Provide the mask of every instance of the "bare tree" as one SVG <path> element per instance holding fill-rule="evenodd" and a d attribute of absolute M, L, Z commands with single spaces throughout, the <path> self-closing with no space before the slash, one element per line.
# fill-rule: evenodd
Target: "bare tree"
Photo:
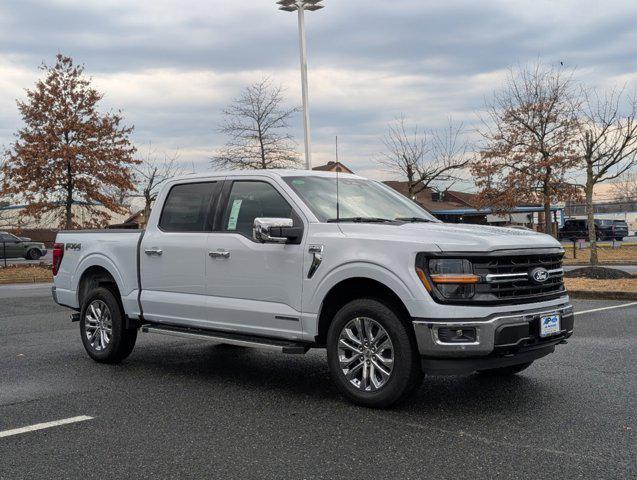
<path fill-rule="evenodd" d="M 577 152 L 578 118 L 578 96 L 572 80 L 572 74 L 565 73 L 561 68 L 548 66 L 538 62 L 533 66 L 510 70 L 503 90 L 495 93 L 492 101 L 489 105 L 482 133 L 486 144 L 472 168 L 476 184 L 481 190 L 481 205 L 507 210 L 522 201 L 542 203 L 544 211 L 544 231 L 552 234 L 551 205 L 554 201 L 569 200 L 577 196 L 577 188 L 569 179 L 569 173 L 581 162 Z"/>
<path fill-rule="evenodd" d="M 412 128 L 407 127 L 404 116 L 402 116 L 388 126 L 388 130 L 383 139 L 385 150 L 381 155 L 379 162 L 389 168 L 392 172 L 397 173 L 407 180 L 408 184 L 409 195 L 413 196 L 428 188 L 444 189 L 444 185 L 459 179 L 458 172 L 470 163 L 467 157 L 468 143 L 464 136 L 463 124 L 455 124 L 450 118 L 448 127 L 443 130 L 426 132 L 420 129 L 417 125 Z"/>
<path fill-rule="evenodd" d="M 611 190 L 611 195 L 614 200 L 623 201 L 637 201 L 637 172 L 628 171 L 617 178 L 617 181 L 613 182 Z"/>
<path fill-rule="evenodd" d="M 228 141 L 211 160 L 213 166 L 219 168 L 244 169 L 264 169 L 283 168 L 297 166 L 300 162 L 293 138 L 286 130 L 289 126 L 288 121 L 299 108 L 285 108 L 282 87 L 272 85 L 267 77 L 247 87 L 246 87 L 239 97 L 228 107 L 223 112 L 225 120 L 220 132 L 228 136 Z"/>
<path fill-rule="evenodd" d="M 175 177 L 186 173 L 186 170 L 179 165 L 178 160 L 179 156 L 177 152 L 171 155 L 164 153 L 163 158 L 149 146 L 148 150 L 144 158 L 140 159 L 140 165 L 135 168 L 135 176 L 139 194 L 134 195 L 144 199 L 144 207 L 143 214 L 146 222 L 149 217 L 154 203 L 161 187 L 165 182 Z"/>
<path fill-rule="evenodd" d="M 586 202 L 586 209 L 588 220 L 588 234 L 591 247 L 590 263 L 595 266 L 598 262 L 596 235 L 594 220 L 593 193 L 595 186 L 601 183 L 614 180 L 627 172 L 637 164 L 637 99 L 631 98 L 626 109 L 622 109 L 623 101 L 623 90 L 614 89 L 609 92 L 601 95 L 597 91 L 583 92 L 584 103 L 582 103 L 579 141 L 581 150 L 581 155 L 586 173 L 586 181 L 584 187 Z"/>

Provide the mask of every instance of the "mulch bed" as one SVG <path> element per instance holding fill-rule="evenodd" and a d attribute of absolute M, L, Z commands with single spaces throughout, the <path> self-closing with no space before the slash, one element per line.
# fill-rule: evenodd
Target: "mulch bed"
<path fill-rule="evenodd" d="M 587 267 L 578 268 L 564 273 L 564 278 L 583 278 L 603 280 L 624 279 L 628 279 L 633 278 L 633 275 L 627 272 L 614 268 L 610 268 L 598 266 L 593 267 L 589 266 Z"/>
<path fill-rule="evenodd" d="M 10 266 L 0 268 L 0 284 L 27 283 L 49 283 L 53 281 L 52 271 L 50 265 L 40 264 L 42 265 L 8 265 Z"/>

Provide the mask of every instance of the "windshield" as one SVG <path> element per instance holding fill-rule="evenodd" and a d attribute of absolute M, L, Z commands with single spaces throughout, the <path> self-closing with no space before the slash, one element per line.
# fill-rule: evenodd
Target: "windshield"
<path fill-rule="evenodd" d="M 338 184 L 339 202 L 339 220 L 344 221 L 381 221 L 385 220 L 422 221 L 437 221 L 431 214 L 408 199 L 384 184 L 372 180 L 341 177 Z M 337 189 L 335 177 L 296 176 L 283 178 L 304 201 L 321 222 L 336 221 L 337 213 L 336 207 Z"/>

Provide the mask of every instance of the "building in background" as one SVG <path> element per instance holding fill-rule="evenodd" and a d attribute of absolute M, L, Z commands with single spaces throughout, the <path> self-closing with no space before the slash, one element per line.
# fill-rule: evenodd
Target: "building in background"
<path fill-rule="evenodd" d="M 319 171 L 339 172 L 342 173 L 354 173 L 347 167 L 339 162 L 330 161 L 326 164 L 312 168 L 312 170 Z"/>

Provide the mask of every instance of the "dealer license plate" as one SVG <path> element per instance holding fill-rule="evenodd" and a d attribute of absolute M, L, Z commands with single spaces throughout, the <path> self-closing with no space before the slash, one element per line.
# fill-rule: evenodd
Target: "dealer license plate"
<path fill-rule="evenodd" d="M 559 314 L 554 314 L 552 315 L 546 315 L 540 317 L 540 336 L 543 337 L 551 336 L 560 332 L 560 318 Z"/>

